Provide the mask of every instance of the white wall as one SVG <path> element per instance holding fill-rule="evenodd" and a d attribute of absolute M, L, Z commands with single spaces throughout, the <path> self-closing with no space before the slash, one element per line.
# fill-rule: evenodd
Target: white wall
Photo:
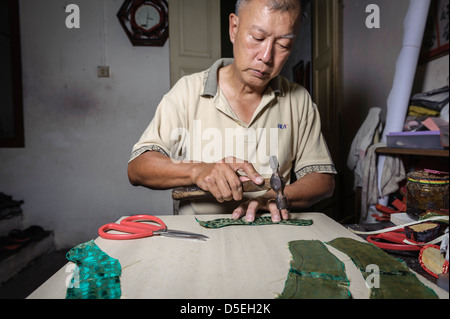
<path fill-rule="evenodd" d="M 159 192 L 133 187 L 128 182 L 126 170 L 132 146 L 150 121 L 161 98 L 170 89 L 169 72 L 169 42 L 163 47 L 132 47 L 116 16 L 124 0 L 20 0 L 20 8 L 24 96 L 25 148 L 17 149 L 0 149 L 0 191 L 24 200 L 24 226 L 37 224 L 54 231 L 57 246 L 66 248 L 96 237 L 98 227 L 123 215 L 141 213 L 172 214 L 172 203 L 169 191 Z M 68 30 L 65 25 L 65 6 L 71 3 L 79 5 L 81 12 L 81 28 Z M 111 67 L 111 78 L 97 78 L 97 66 L 106 64 Z"/>
<path fill-rule="evenodd" d="M 380 107 L 385 111 L 382 116 L 384 121 L 386 114 L 388 97 L 392 89 L 396 63 L 402 44 L 404 32 L 403 22 L 411 0 L 343 0 L 344 9 L 343 14 L 343 83 L 345 110 L 345 114 L 351 114 L 347 128 L 354 134 L 367 116 L 369 108 Z M 447 84 L 448 72 L 448 55 L 424 65 L 418 66 L 415 84 L 412 94 L 441 87 Z M 368 29 L 365 25 L 365 21 L 368 15 L 365 11 L 368 4 L 377 4 L 380 9 L 380 29 Z M 348 138 L 350 144 L 353 135 Z M 344 123 L 348 117 L 344 117 Z"/>
<path fill-rule="evenodd" d="M 385 110 L 388 96 L 391 90 L 395 73 L 395 64 L 401 49 L 403 34 L 403 21 L 409 6 L 409 0 L 344 0 L 343 27 L 343 84 L 346 112 L 353 115 L 364 119 L 370 107 L 379 107 Z M 380 9 L 380 29 L 370 29 L 366 27 L 366 19 L 369 14 L 365 12 L 368 4 L 377 4 Z"/>

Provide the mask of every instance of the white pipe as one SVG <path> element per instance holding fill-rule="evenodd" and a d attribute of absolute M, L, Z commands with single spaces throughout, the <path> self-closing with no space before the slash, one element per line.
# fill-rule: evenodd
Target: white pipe
<path fill-rule="evenodd" d="M 402 132 L 408 108 L 422 44 L 423 37 L 428 15 L 431 0 L 411 0 L 409 8 L 404 21 L 404 35 L 402 49 L 396 63 L 396 71 L 393 86 L 387 101 L 387 110 L 386 123 L 381 142 L 386 142 L 386 136 L 392 132 Z M 378 165 L 377 169 L 378 175 L 378 187 L 381 195 L 381 184 L 382 174 L 386 157 L 381 154 L 378 159 Z M 387 201 L 386 196 L 380 200 L 380 204 L 386 205 Z"/>
<path fill-rule="evenodd" d="M 409 8 L 404 21 L 404 30 L 405 30 L 402 49 L 397 60 L 395 77 L 392 90 L 387 101 L 387 114 L 385 130 L 381 141 L 385 143 L 387 134 L 393 132 L 402 132 L 408 108 L 421 49 L 423 37 L 428 15 L 431 0 L 411 0 Z"/>

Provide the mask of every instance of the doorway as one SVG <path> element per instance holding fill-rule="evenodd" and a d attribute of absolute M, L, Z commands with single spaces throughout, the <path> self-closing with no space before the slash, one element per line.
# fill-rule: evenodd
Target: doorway
<path fill-rule="evenodd" d="M 23 116 L 22 93 L 22 76 L 21 61 L 19 11 L 19 5 L 18 1 L 10 0 L 0 2 L 0 68 L 2 71 L 0 75 L 0 93 L 3 99 L 0 108 L 0 147 L 24 147 L 24 129 Z"/>

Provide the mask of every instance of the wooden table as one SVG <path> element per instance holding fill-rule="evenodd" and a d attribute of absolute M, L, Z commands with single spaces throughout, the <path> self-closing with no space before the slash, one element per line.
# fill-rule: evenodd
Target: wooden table
<path fill-rule="evenodd" d="M 207 229 L 200 226 L 195 220 L 194 216 L 160 216 L 170 229 L 182 230 L 205 234 L 211 238 L 206 242 L 177 239 L 159 236 L 137 240 L 115 241 L 98 238 L 94 241 L 104 252 L 120 261 L 122 268 L 121 282 L 122 298 L 189 299 L 272 299 L 283 291 L 289 268 L 291 257 L 288 247 L 288 242 L 296 240 L 319 240 L 326 242 L 339 237 L 346 237 L 361 241 L 362 239 L 325 215 L 318 213 L 293 214 L 293 218 L 312 219 L 314 223 L 310 226 L 269 225 L 265 226 L 235 226 L 216 229 Z M 27 298 L 66 298 L 66 283 L 71 277 L 74 263 L 68 263 Z M 348 257 L 328 245 L 329 250 L 344 262 L 348 277 L 351 283 L 350 290 L 353 298 L 369 298 L 369 291 L 359 271 Z M 450 298 L 448 293 L 419 275 L 419 279 L 436 292 L 440 298 Z M 208 220 L 230 216 L 218 215 L 196 216 L 201 220 Z"/>

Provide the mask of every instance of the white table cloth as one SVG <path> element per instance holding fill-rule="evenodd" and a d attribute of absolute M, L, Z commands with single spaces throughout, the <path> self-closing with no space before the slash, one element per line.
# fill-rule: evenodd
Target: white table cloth
<path fill-rule="evenodd" d="M 167 224 L 168 228 L 204 234 L 211 238 L 206 242 L 157 236 L 135 240 L 108 240 L 99 237 L 94 242 L 108 255 L 119 260 L 122 268 L 121 282 L 122 298 L 189 299 L 272 299 L 282 293 L 290 266 L 291 256 L 288 247 L 289 241 L 302 240 L 318 240 L 326 242 L 342 236 L 362 241 L 362 239 L 325 215 L 320 213 L 293 214 L 293 218 L 314 220 L 312 226 L 271 225 L 259 226 L 230 226 L 218 229 L 207 229 L 200 226 L 195 220 L 195 216 L 158 216 Z M 72 275 L 74 264 L 70 262 L 56 273 L 27 298 L 65 298 L 67 285 Z M 344 263 L 350 283 L 350 291 L 353 298 L 368 298 L 370 293 L 360 272 L 346 255 L 329 246 L 326 247 Z M 436 292 L 440 298 L 449 298 L 449 294 L 445 291 L 418 274 L 419 279 Z M 223 215 L 203 215 L 196 217 L 200 220 L 207 220 L 230 217 Z"/>

